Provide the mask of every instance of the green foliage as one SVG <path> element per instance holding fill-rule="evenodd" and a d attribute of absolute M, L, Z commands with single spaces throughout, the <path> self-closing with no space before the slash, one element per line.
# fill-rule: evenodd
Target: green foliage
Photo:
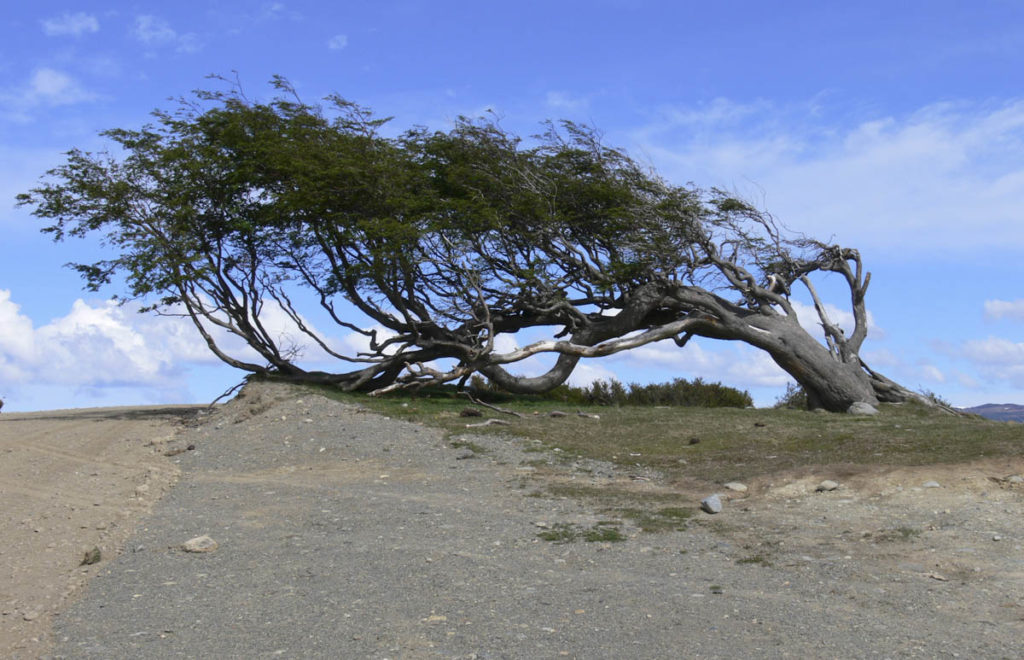
<path fill-rule="evenodd" d="M 806 410 L 808 406 L 807 394 L 803 387 L 795 383 L 791 382 L 787 383 L 786 390 L 776 401 L 774 408 L 785 408 Z"/>
<path fill-rule="evenodd" d="M 744 408 L 754 405 L 750 393 L 717 383 L 706 383 L 699 377 L 691 381 L 678 378 L 669 383 L 651 384 L 642 385 L 633 383 L 626 386 L 614 379 L 608 381 L 598 380 L 585 387 L 560 386 L 545 394 L 546 398 L 564 401 L 568 403 L 608 406 L 661 406 L 714 407 L 733 407 Z"/>

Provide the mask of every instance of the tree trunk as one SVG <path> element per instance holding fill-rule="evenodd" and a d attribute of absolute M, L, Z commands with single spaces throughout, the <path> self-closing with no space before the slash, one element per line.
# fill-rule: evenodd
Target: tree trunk
<path fill-rule="evenodd" d="M 794 378 L 807 394 L 808 409 L 822 408 L 833 412 L 846 412 L 853 403 L 862 402 L 877 405 L 879 400 L 870 376 L 862 367 L 861 362 L 855 354 L 850 357 L 850 361 L 844 361 L 809 334 L 799 325 L 795 317 L 779 316 L 758 319 L 764 327 L 754 336 L 748 336 L 741 339 L 766 351 L 781 368 Z"/>

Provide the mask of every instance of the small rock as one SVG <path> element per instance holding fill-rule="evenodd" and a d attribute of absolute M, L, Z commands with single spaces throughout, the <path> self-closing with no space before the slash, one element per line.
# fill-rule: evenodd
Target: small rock
<path fill-rule="evenodd" d="M 33 611 L 28 611 L 23 614 L 23 619 L 26 621 L 33 621 L 40 616 L 39 612 Z"/>
<path fill-rule="evenodd" d="M 830 480 L 823 480 L 815 489 L 816 492 L 828 492 L 836 490 L 840 486 L 837 482 Z"/>
<path fill-rule="evenodd" d="M 878 410 L 873 406 L 865 402 L 854 402 L 848 409 L 846 413 L 856 415 L 874 415 L 878 414 Z"/>
<path fill-rule="evenodd" d="M 1006 480 L 1008 483 L 1015 484 L 1019 484 L 1024 483 L 1024 476 L 1015 474 L 1007 477 Z"/>
<path fill-rule="evenodd" d="M 456 460 L 460 460 L 471 459 L 477 457 L 474 451 L 468 448 L 462 448 L 457 451 L 455 458 Z"/>
<path fill-rule="evenodd" d="M 700 504 L 700 508 L 707 513 L 712 514 L 716 514 L 722 512 L 722 503 L 718 494 L 714 494 L 702 500 Z"/>
<path fill-rule="evenodd" d="M 183 551 L 194 553 L 203 553 L 212 552 L 217 549 L 218 543 L 207 535 L 204 535 L 190 539 L 181 546 Z"/>
<path fill-rule="evenodd" d="M 731 482 L 724 484 L 724 488 L 737 492 L 745 492 L 749 489 L 745 484 L 738 482 Z"/>
<path fill-rule="evenodd" d="M 993 535 L 992 540 L 997 542 L 1002 540 L 1002 537 L 999 535 Z"/>
<path fill-rule="evenodd" d="M 923 488 L 941 488 L 941 486 L 938 482 L 934 481 L 928 481 L 923 484 L 922 485 Z"/>

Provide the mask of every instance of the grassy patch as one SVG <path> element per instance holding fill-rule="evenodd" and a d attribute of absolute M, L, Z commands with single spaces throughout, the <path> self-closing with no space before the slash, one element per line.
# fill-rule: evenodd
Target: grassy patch
<path fill-rule="evenodd" d="M 455 440 L 448 443 L 451 447 L 456 449 L 465 448 L 470 450 L 478 454 L 482 454 L 488 451 L 485 447 L 470 441 L 460 440 Z"/>
<path fill-rule="evenodd" d="M 741 565 L 746 564 L 755 564 L 767 566 L 771 565 L 769 561 L 762 555 L 759 554 L 748 557 L 738 559 L 736 563 Z"/>
<path fill-rule="evenodd" d="M 590 542 L 620 542 L 628 539 L 620 530 L 621 521 L 601 521 L 589 528 L 569 523 L 555 523 L 551 529 L 538 533 L 537 536 L 543 540 L 558 544 L 564 544 L 579 540 Z"/>
<path fill-rule="evenodd" d="M 665 507 L 656 509 L 640 508 L 628 508 L 616 509 L 615 513 L 631 520 L 645 533 L 654 533 L 674 531 L 682 531 L 686 529 L 686 521 L 695 514 L 695 508 Z"/>
<path fill-rule="evenodd" d="M 998 423 L 974 417 L 955 417 L 915 404 L 881 405 L 881 414 L 869 417 L 796 410 L 674 407 L 670 408 L 571 406 L 567 417 L 548 417 L 551 410 L 566 409 L 564 402 L 514 399 L 500 404 L 525 416 L 520 418 L 489 412 L 485 414 L 508 421 L 512 425 L 474 428 L 474 434 L 512 435 L 536 441 L 527 451 L 560 449 L 564 457 L 582 456 L 632 467 L 653 467 L 667 474 L 720 482 L 769 474 L 801 466 L 819 464 L 858 464 L 921 465 L 965 462 L 985 457 L 1020 456 L 1024 449 L 1024 426 Z M 458 417 L 466 399 L 444 391 L 414 395 L 406 393 L 376 398 L 321 388 L 317 391 L 336 399 L 359 404 L 389 416 L 443 428 L 452 433 L 465 432 L 465 419 Z M 601 415 L 599 421 L 571 414 L 577 410 Z"/>
<path fill-rule="evenodd" d="M 873 535 L 872 539 L 877 542 L 909 541 L 918 537 L 922 534 L 922 530 L 909 527 L 900 527 L 896 528 L 883 530 Z"/>

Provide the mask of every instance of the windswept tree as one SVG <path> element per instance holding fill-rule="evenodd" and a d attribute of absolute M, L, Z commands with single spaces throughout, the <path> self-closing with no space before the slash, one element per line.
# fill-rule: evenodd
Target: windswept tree
<path fill-rule="evenodd" d="M 238 90 L 198 93 L 141 130 L 106 130 L 118 154 L 73 151 L 37 188 L 19 197 L 57 239 L 100 233 L 117 254 L 109 260 L 75 266 L 94 291 L 123 276 L 129 298 L 143 300 L 149 312 L 187 315 L 213 353 L 236 368 L 370 391 L 466 379 L 475 372 L 514 392 L 542 392 L 565 382 L 581 357 L 600 357 L 671 338 L 682 350 L 693 336 L 742 341 L 765 351 L 807 391 L 810 406 L 845 411 L 853 402 L 897 401 L 920 397 L 868 368 L 859 355 L 868 330 L 865 297 L 870 279 L 856 250 L 784 233 L 771 216 L 727 193 L 670 184 L 619 150 L 605 146 L 594 130 L 568 122 L 546 124 L 543 133 L 523 141 L 492 119 L 458 119 L 448 132 L 415 128 L 391 138 L 381 132 L 388 120 L 334 95 L 324 105 L 303 103 L 285 80 L 274 79 L 278 95 L 269 102 L 250 101 Z M 332 372 L 311 372 L 300 367 L 295 339 L 283 339 L 266 321 L 270 307 L 290 318 L 294 329 L 346 367 Z M 292 301 L 305 288 L 335 325 L 365 337 L 366 351 L 348 355 L 315 329 Z M 835 273 L 847 283 L 854 326 L 846 332 L 829 317 L 812 278 Z M 817 339 L 802 328 L 790 295 L 799 285 L 813 302 L 823 335 Z M 539 352 L 558 354 L 554 367 L 539 377 L 515 376 L 507 367 Z M 497 337 L 548 328 L 552 337 L 504 354 L 495 350 Z M 249 347 L 248 356 L 230 353 L 219 337 L 237 336 Z"/>

